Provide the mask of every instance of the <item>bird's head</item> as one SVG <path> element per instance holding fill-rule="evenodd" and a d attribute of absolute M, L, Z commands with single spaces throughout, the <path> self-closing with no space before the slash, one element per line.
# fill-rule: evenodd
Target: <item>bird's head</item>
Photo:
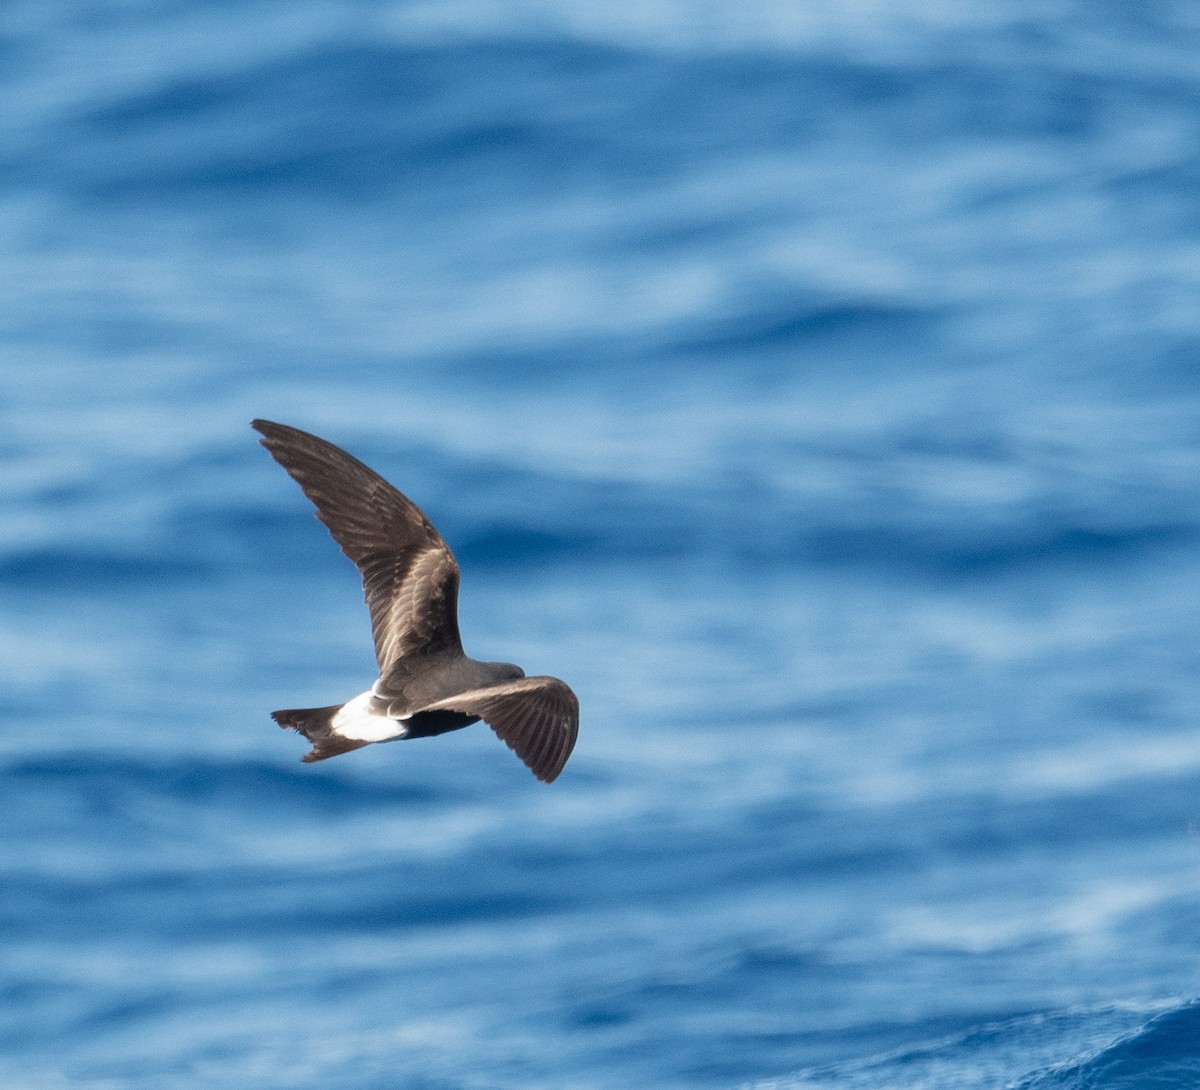
<path fill-rule="evenodd" d="M 522 668 L 514 664 L 502 662 L 491 662 L 486 664 L 491 674 L 497 682 L 518 679 L 526 676 Z"/>

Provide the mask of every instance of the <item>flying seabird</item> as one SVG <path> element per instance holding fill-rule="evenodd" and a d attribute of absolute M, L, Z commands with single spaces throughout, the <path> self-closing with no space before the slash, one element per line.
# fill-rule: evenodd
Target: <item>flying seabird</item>
<path fill-rule="evenodd" d="M 256 419 L 251 426 L 263 435 L 261 442 L 316 506 L 316 515 L 361 574 L 370 615 L 380 675 L 371 688 L 343 704 L 320 708 L 277 710 L 271 716 L 280 726 L 300 732 L 314 747 L 301 760 L 313 763 L 377 742 L 431 736 L 466 727 L 483 719 L 540 780 L 549 783 L 560 774 L 577 740 L 579 704 L 574 692 L 562 681 L 548 676 L 526 677 L 522 668 L 508 663 L 475 661 L 464 654 L 457 622 L 459 566 L 442 537 L 419 508 L 374 471 L 335 445 L 297 428 Z"/>

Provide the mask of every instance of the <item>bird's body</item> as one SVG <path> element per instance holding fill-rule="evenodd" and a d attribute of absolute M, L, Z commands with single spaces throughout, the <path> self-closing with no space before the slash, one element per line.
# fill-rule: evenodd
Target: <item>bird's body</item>
<path fill-rule="evenodd" d="M 313 435 L 285 425 L 255 419 L 251 425 L 263 435 L 262 443 L 316 505 L 317 515 L 360 572 L 371 617 L 380 676 L 371 688 L 345 703 L 322 708 L 281 710 L 271 714 L 278 723 L 304 735 L 314 746 L 304 761 L 322 760 L 372 743 L 437 735 L 485 720 L 540 779 L 549 782 L 558 775 L 572 750 L 578 730 L 578 701 L 568 686 L 554 677 L 528 677 L 514 664 L 472 660 L 463 652 L 457 624 L 458 565 L 448 547 L 420 509 L 379 475 L 341 449 Z"/>

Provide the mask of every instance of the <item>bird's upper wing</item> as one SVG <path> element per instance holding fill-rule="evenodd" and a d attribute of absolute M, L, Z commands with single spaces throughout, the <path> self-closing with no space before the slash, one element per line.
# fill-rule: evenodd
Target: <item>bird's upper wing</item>
<path fill-rule="evenodd" d="M 578 735 L 579 703 L 573 691 L 562 681 L 547 675 L 521 678 L 467 691 L 424 706 L 420 711 L 443 710 L 478 716 L 515 752 L 540 781 L 549 783 L 558 776 L 571 753 Z"/>
<path fill-rule="evenodd" d="M 336 542 L 359 569 L 370 614 L 377 657 L 382 674 L 398 659 L 415 650 L 462 654 L 457 618 L 459 567 L 447 545 L 420 509 L 378 474 L 333 444 L 296 428 L 257 419 L 251 425 L 265 437 L 261 441 L 276 461 L 296 480 Z"/>

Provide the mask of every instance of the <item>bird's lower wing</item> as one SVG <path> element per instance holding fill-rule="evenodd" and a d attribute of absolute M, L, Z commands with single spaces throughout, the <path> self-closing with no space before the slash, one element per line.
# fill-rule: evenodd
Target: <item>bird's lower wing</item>
<path fill-rule="evenodd" d="M 578 732 L 579 704 L 574 692 L 560 680 L 545 675 L 518 679 L 464 692 L 414 710 L 426 711 L 439 710 L 454 711 L 482 718 L 505 743 L 514 751 L 539 780 L 549 783 L 559 775 L 574 747 Z"/>

